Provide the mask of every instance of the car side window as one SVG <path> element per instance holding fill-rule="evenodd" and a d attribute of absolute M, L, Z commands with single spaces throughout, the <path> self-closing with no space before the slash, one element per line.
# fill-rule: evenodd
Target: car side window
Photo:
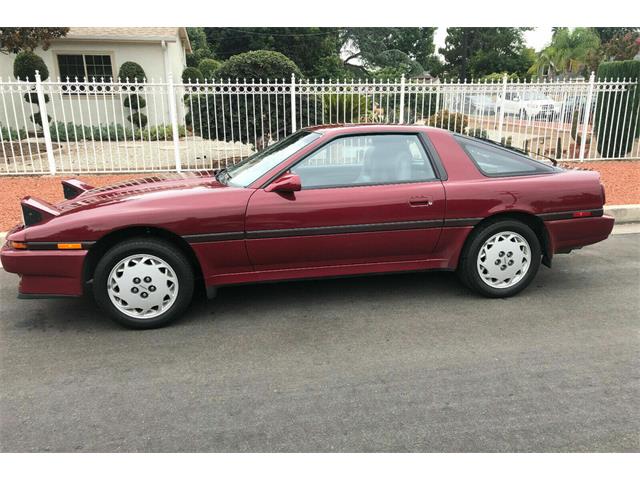
<path fill-rule="evenodd" d="M 436 176 L 428 156 L 417 135 L 411 134 L 380 134 L 378 135 L 360 135 L 340 138 L 332 141 L 307 157 L 292 168 L 292 172 L 300 176 L 303 189 L 354 186 L 380 184 L 417 182 L 435 180 Z"/>
<path fill-rule="evenodd" d="M 551 173 L 555 171 L 554 168 L 515 152 L 477 140 L 468 139 L 463 137 L 455 136 L 458 142 L 483 174 L 489 176 L 513 176 L 543 173 Z"/>

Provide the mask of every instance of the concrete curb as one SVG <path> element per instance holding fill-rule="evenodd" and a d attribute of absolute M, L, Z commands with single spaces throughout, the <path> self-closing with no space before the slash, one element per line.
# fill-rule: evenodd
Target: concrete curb
<path fill-rule="evenodd" d="M 631 204 L 629 205 L 615 205 L 605 206 L 604 210 L 605 214 L 613 216 L 616 220 L 616 224 L 635 223 L 640 221 L 640 204 Z"/>
<path fill-rule="evenodd" d="M 629 205 L 617 205 L 605 206 L 604 210 L 604 214 L 613 216 L 616 220 L 616 224 L 636 223 L 640 223 L 640 204 L 631 204 Z M 0 232 L 0 244 L 1 246 L 4 242 L 7 232 Z"/>

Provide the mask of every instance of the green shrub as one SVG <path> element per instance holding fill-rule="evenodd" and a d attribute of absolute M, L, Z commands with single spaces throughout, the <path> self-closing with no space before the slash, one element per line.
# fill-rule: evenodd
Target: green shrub
<path fill-rule="evenodd" d="M 173 131 L 171 125 L 160 124 L 149 128 L 150 129 L 145 129 L 140 132 L 143 139 L 152 141 L 156 140 L 163 141 L 168 141 L 173 140 Z M 186 130 L 184 126 L 178 126 L 178 134 L 180 138 L 184 137 L 186 134 Z"/>
<path fill-rule="evenodd" d="M 24 94 L 23 98 L 24 98 L 26 102 L 36 104 L 38 103 L 38 99 L 37 92 L 29 92 Z M 45 93 L 44 96 L 45 103 L 48 103 L 50 99 L 48 94 Z"/>
<path fill-rule="evenodd" d="M 291 109 L 290 95 L 269 95 L 267 99 L 260 95 L 248 96 L 224 95 L 224 103 L 220 95 L 203 94 L 194 96 L 187 101 L 189 106 L 193 105 L 195 111 L 187 113 L 186 122 L 192 126 L 195 133 L 201 137 L 229 141 L 232 137 L 236 141 L 266 145 L 268 132 L 275 137 L 290 134 L 290 124 L 288 120 Z M 296 64 L 281 53 L 269 51 L 252 51 L 230 57 L 219 69 L 217 75 L 224 79 L 285 79 L 289 81 L 292 73 L 300 76 L 300 71 Z M 298 119 L 307 117 L 307 102 L 296 102 L 296 115 Z M 274 113 L 278 109 L 280 117 L 287 111 L 287 125 L 286 132 L 283 122 L 279 121 Z"/>
<path fill-rule="evenodd" d="M 222 64 L 218 71 L 217 75 L 225 79 L 229 78 L 234 79 L 283 79 L 290 80 L 292 73 L 298 77 L 302 76 L 300 70 L 294 62 L 283 54 L 278 52 L 265 50 L 256 50 L 247 52 L 232 56 Z"/>
<path fill-rule="evenodd" d="M 47 67 L 42 58 L 32 52 L 26 51 L 19 53 L 14 60 L 13 69 L 14 67 L 14 76 L 23 80 L 35 80 L 36 71 L 38 71 L 42 80 L 46 80 L 49 76 L 49 72 Z M 38 105 L 38 97 L 34 86 L 32 91 L 26 93 L 23 97 L 26 102 Z M 29 117 L 33 123 L 42 127 L 43 125 L 41 112 L 37 111 Z M 45 103 L 49 103 L 49 96 L 45 94 L 44 99 Z M 48 121 L 52 118 L 48 115 Z"/>
<path fill-rule="evenodd" d="M 147 122 L 147 117 L 140 110 L 146 106 L 146 101 L 138 94 L 131 94 L 126 96 L 123 102 L 124 107 L 130 109 L 130 114 L 126 118 L 136 127 L 140 128 L 145 126 Z M 120 81 L 129 82 L 138 82 L 143 83 L 146 79 L 146 75 L 143 68 L 137 62 L 127 61 L 122 64 L 118 73 Z M 132 86 L 124 88 L 134 91 L 142 90 L 143 87 Z"/>
<path fill-rule="evenodd" d="M 487 139 L 488 138 L 488 134 L 486 130 L 480 128 L 470 129 L 468 135 L 474 137 L 478 138 Z"/>
<path fill-rule="evenodd" d="M 145 114 L 138 111 L 134 111 L 132 114 L 127 116 L 126 118 L 135 126 L 139 128 L 143 128 L 147 125 L 148 121 L 148 119 L 146 115 Z"/>
<path fill-rule="evenodd" d="M 131 61 L 127 61 L 122 64 L 119 69 L 118 76 L 122 82 L 144 82 L 146 78 L 145 72 L 141 65 L 135 62 Z"/>
<path fill-rule="evenodd" d="M 209 80 L 218 77 L 217 73 L 222 64 L 222 62 L 213 59 L 207 58 L 199 62 L 197 69 L 201 72 L 204 79 Z"/>
<path fill-rule="evenodd" d="M 374 110 L 375 106 L 372 100 L 363 95 L 357 94 L 350 94 L 346 92 L 342 94 L 324 94 L 322 100 L 324 103 L 324 118 L 327 123 L 357 123 L 363 121 L 370 117 L 368 110 Z"/>
<path fill-rule="evenodd" d="M 460 113 L 453 113 L 445 109 L 446 110 L 441 110 L 428 118 L 428 125 L 440 128 L 448 129 L 448 130 L 460 133 L 465 133 L 468 123 L 468 117 Z"/>
<path fill-rule="evenodd" d="M 624 91 L 614 90 L 609 90 L 599 93 L 596 100 L 596 109 L 594 130 L 597 141 L 597 149 L 604 158 L 615 158 L 622 157 L 632 150 L 634 139 L 640 137 L 640 121 L 638 114 L 640 99 L 640 61 L 628 60 L 627 61 L 602 62 L 598 68 L 598 79 L 634 79 L 637 83 L 627 86 Z"/>
<path fill-rule="evenodd" d="M 34 81 L 36 72 L 38 70 L 42 81 L 45 80 L 49 77 L 49 71 L 43 59 L 34 53 L 29 51 L 24 51 L 19 53 L 14 60 L 13 67 L 13 74 L 15 78 L 19 78 L 22 80 L 27 80 Z"/>
<path fill-rule="evenodd" d="M 78 125 L 70 123 L 57 122 L 50 125 L 50 133 L 53 142 L 70 142 L 87 140 L 120 141 L 129 140 L 162 141 L 173 140 L 172 126 L 163 124 L 147 128 L 135 129 L 117 124 L 102 125 L 93 127 Z M 179 126 L 179 136 L 183 137 L 187 134 L 184 126 Z M 12 133 L 12 138 L 17 138 L 15 133 Z M 2 134 L 4 135 L 5 130 L 3 126 Z M 20 138 L 24 138 L 24 132 Z"/>
<path fill-rule="evenodd" d="M 204 77 L 202 73 L 198 68 L 192 67 L 188 67 L 183 70 L 182 76 L 182 83 L 204 83 Z"/>
<path fill-rule="evenodd" d="M 17 130 L 12 127 L 5 127 L 0 124 L 0 133 L 2 141 L 14 141 L 18 139 L 22 139 L 26 138 L 26 129 L 21 129 Z"/>
<path fill-rule="evenodd" d="M 129 108 L 133 110 L 138 110 L 146 106 L 146 100 L 142 96 L 133 94 L 126 97 L 123 103 L 125 107 Z"/>

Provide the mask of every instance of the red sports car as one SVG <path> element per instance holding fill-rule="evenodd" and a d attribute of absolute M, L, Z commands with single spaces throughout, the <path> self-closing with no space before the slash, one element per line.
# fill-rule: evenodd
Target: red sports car
<path fill-rule="evenodd" d="M 227 169 L 214 172 L 162 175 L 96 189 L 74 179 L 62 182 L 66 201 L 53 205 L 29 196 L 21 202 L 25 221 L 10 232 L 0 256 L 6 270 L 20 275 L 19 297 L 79 296 L 91 289 L 98 304 L 117 321 L 129 327 L 148 328 L 164 325 L 178 317 L 188 306 L 195 288 L 201 285 L 212 296 L 218 286 L 253 282 L 436 269 L 457 271 L 464 284 L 487 297 L 506 297 L 520 292 L 532 281 L 541 263 L 550 266 L 553 255 L 607 239 L 615 220 L 603 214 L 605 191 L 596 172 L 563 169 L 534 160 L 521 153 L 491 143 L 442 130 L 418 126 L 361 125 L 357 126 L 324 126 L 301 130 Z"/>

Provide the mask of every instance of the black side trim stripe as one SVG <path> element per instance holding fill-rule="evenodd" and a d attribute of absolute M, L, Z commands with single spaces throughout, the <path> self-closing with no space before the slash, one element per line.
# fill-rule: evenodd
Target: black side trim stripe
<path fill-rule="evenodd" d="M 223 233 L 202 234 L 186 235 L 182 237 L 189 243 L 199 243 L 220 241 L 231 240 L 241 240 L 245 238 L 245 232 L 225 232 Z"/>
<path fill-rule="evenodd" d="M 367 224 L 363 224 L 336 226 L 318 227 L 301 228 L 266 230 L 251 231 L 247 232 L 247 239 L 268 238 L 274 238 L 294 236 L 306 236 L 357 233 L 417 229 L 438 227 L 442 226 L 442 220 L 428 220 L 426 221 L 418 221 L 398 222 Z"/>
<path fill-rule="evenodd" d="M 456 218 L 454 219 L 445 219 L 444 223 L 444 227 L 451 227 L 470 226 L 474 226 L 484 219 L 482 218 Z"/>
<path fill-rule="evenodd" d="M 539 214 L 538 217 L 544 221 L 571 219 L 590 218 L 603 216 L 603 209 L 593 209 L 589 210 L 584 210 L 570 211 Z M 579 212 L 590 212 L 590 216 L 580 217 L 574 217 L 573 215 Z"/>

